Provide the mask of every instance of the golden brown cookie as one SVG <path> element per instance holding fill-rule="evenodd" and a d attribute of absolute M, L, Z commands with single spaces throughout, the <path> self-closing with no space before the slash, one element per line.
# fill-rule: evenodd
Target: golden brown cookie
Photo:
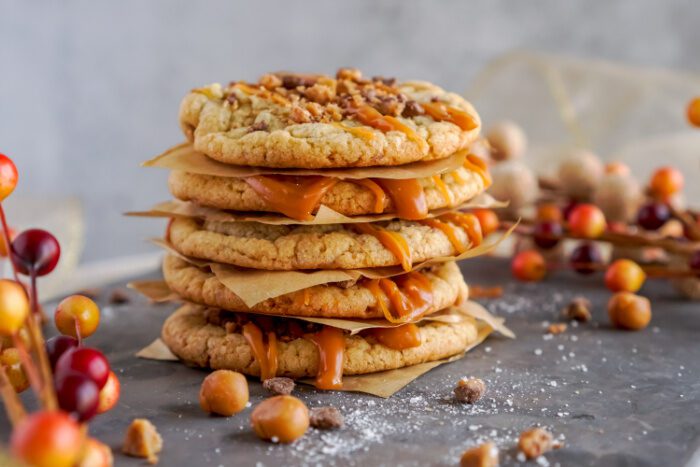
<path fill-rule="evenodd" d="M 267 74 L 257 83 L 234 82 L 225 87 L 215 84 L 191 91 L 180 104 L 180 127 L 196 149 L 221 162 L 238 165 L 287 168 L 320 168 L 400 165 L 420 160 L 430 160 L 443 158 L 467 147 L 478 135 L 481 123 L 475 109 L 461 97 L 426 82 L 410 82 L 400 83 L 382 78 L 364 79 L 358 70 L 340 69 L 336 77 L 285 73 Z"/>
<path fill-rule="evenodd" d="M 220 177 L 176 171 L 172 171 L 169 180 L 170 191 L 178 199 L 220 209 L 243 211 L 283 212 L 265 200 L 255 188 L 256 184 L 250 184 L 243 178 Z M 364 181 L 340 180 L 332 184 L 321 196 L 312 212 L 315 213 L 321 204 L 343 215 L 354 216 L 396 212 L 396 203 L 381 188 L 379 184 L 371 185 L 380 191 L 380 198 Z M 425 202 L 428 210 L 435 210 L 464 203 L 478 195 L 486 188 L 482 176 L 463 167 L 453 172 L 424 178 L 418 180 L 423 190 Z"/>
<path fill-rule="evenodd" d="M 367 278 L 351 283 L 335 283 L 315 286 L 295 292 L 268 299 L 250 308 L 233 292 L 224 286 L 208 268 L 199 268 L 173 255 L 166 255 L 163 265 L 164 278 L 170 288 L 186 300 L 203 305 L 235 311 L 252 311 L 257 313 L 283 315 L 313 317 L 369 319 L 385 317 L 378 305 L 377 298 L 367 286 Z M 466 300 L 468 295 L 468 289 L 456 263 L 444 263 L 421 272 L 429 282 L 432 293 L 432 301 L 429 313 L 435 312 Z"/>
<path fill-rule="evenodd" d="M 184 307 L 173 314 L 165 321 L 162 331 L 162 338 L 174 354 L 191 365 L 216 369 L 228 369 L 254 376 L 260 376 L 260 367 L 248 342 L 235 324 L 229 326 L 211 323 L 205 310 L 197 307 Z M 476 322 L 466 316 L 461 322 L 449 323 L 422 321 L 419 325 L 421 345 L 401 350 L 395 350 L 381 344 L 371 335 L 355 335 L 345 334 L 345 347 L 342 370 L 344 375 L 355 375 L 393 369 L 446 358 L 464 351 L 478 339 Z M 318 371 L 319 353 L 315 344 L 306 338 L 278 334 L 276 347 L 278 368 L 275 375 L 296 378 L 316 376 Z"/>
<path fill-rule="evenodd" d="M 411 262 L 416 263 L 433 258 L 456 255 L 481 242 L 481 231 L 477 221 L 469 217 L 471 224 L 464 226 L 447 215 L 422 221 L 389 221 L 366 224 L 292 225 L 272 225 L 253 222 L 226 222 L 180 218 L 173 219 L 169 229 L 169 239 L 175 249 L 184 255 L 216 262 L 255 269 L 278 270 L 323 269 L 354 269 L 401 265 L 408 271 Z"/>

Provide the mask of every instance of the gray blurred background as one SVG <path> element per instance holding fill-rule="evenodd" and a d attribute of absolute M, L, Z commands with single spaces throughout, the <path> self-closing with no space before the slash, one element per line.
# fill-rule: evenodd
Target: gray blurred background
<path fill-rule="evenodd" d="M 183 139 L 176 122 L 179 100 L 190 88 L 214 81 L 253 80 L 266 71 L 285 69 L 333 73 L 338 66 L 353 65 L 371 74 L 427 79 L 462 93 L 484 64 L 507 51 L 523 48 L 581 57 L 594 57 L 638 65 L 700 71 L 700 7 L 696 1 L 673 0 L 577 1 L 434 0 L 276 1 L 216 1 L 128 0 L 95 2 L 88 0 L 54 1 L 0 0 L 0 151 L 13 157 L 21 174 L 18 197 L 75 197 L 82 202 L 86 215 L 84 262 L 152 250 L 143 239 L 161 233 L 163 221 L 123 218 L 123 211 L 145 208 L 167 198 L 166 173 L 153 169 L 140 169 L 138 164 Z"/>

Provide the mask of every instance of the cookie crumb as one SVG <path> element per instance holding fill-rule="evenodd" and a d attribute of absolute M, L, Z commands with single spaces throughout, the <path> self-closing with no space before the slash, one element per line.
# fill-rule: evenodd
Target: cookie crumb
<path fill-rule="evenodd" d="M 119 288 L 114 290 L 111 294 L 109 298 L 109 304 L 119 305 L 129 303 L 131 299 L 128 293 L 124 290 Z"/>
<path fill-rule="evenodd" d="M 547 331 L 547 332 L 551 334 L 556 335 L 566 332 L 567 328 L 567 324 L 565 323 L 553 323 L 548 326 Z"/>
<path fill-rule="evenodd" d="M 497 467 L 499 464 L 499 451 L 493 442 L 486 442 L 475 447 L 469 449 L 464 452 L 461 457 L 460 462 L 460 467 Z"/>
<path fill-rule="evenodd" d="M 292 379 L 284 377 L 274 377 L 266 380 L 262 382 L 263 388 L 275 394 L 280 395 L 288 395 L 292 393 L 295 387 L 295 383 Z"/>
<path fill-rule="evenodd" d="M 486 388 L 484 381 L 478 378 L 462 378 L 454 389 L 455 398 L 460 402 L 471 404 L 473 404 L 481 398 L 485 392 Z"/>
<path fill-rule="evenodd" d="M 589 300 L 583 297 L 575 297 L 563 311 L 564 318 L 581 322 L 587 322 L 591 320 L 591 312 L 590 314 L 591 303 Z"/>
<path fill-rule="evenodd" d="M 328 406 L 324 407 L 312 408 L 310 412 L 310 423 L 312 427 L 320 429 L 334 429 L 342 427 L 344 422 L 343 416 L 337 408 L 332 406 Z"/>
<path fill-rule="evenodd" d="M 518 444 L 519 450 L 525 455 L 527 459 L 535 459 L 554 448 L 552 433 L 542 428 L 534 427 L 521 433 Z"/>
<path fill-rule="evenodd" d="M 158 461 L 156 454 L 162 450 L 163 443 L 162 438 L 157 431 L 155 426 L 148 419 L 137 419 L 133 420 L 127 430 L 122 450 L 126 454 L 130 456 L 145 458 L 151 464 L 156 464 Z"/>

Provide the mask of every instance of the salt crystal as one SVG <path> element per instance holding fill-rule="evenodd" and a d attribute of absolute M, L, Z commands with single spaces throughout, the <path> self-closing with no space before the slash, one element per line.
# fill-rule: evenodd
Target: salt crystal
<path fill-rule="evenodd" d="M 542 355 L 542 350 L 538 348 L 534 350 L 534 354 L 538 356 Z"/>

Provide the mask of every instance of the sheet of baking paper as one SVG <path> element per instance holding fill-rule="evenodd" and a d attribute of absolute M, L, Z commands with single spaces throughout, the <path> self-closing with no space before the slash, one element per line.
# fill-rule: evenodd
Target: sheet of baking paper
<path fill-rule="evenodd" d="M 199 205 L 195 203 L 176 200 L 172 200 L 159 203 L 146 211 L 132 211 L 124 214 L 128 216 L 143 217 L 166 217 L 195 218 L 205 220 L 225 222 L 257 222 L 272 225 L 290 225 L 294 224 L 309 225 L 344 224 L 374 222 L 396 219 L 397 213 L 390 213 L 349 217 L 339 213 L 322 204 L 313 219 L 308 221 L 301 221 L 279 214 L 227 211 Z M 501 208 L 506 207 L 508 203 L 495 200 L 492 196 L 484 193 L 458 206 L 438 209 L 429 212 L 427 218 L 433 218 L 451 211 L 479 208 Z"/>
<path fill-rule="evenodd" d="M 341 391 L 360 392 L 369 394 L 384 398 L 388 398 L 422 375 L 435 368 L 443 364 L 455 361 L 461 359 L 465 353 L 472 349 L 484 341 L 493 331 L 491 327 L 482 322 L 477 322 L 477 339 L 465 349 L 464 353 L 442 360 L 420 364 L 393 370 L 354 376 L 343 376 L 343 386 Z M 300 382 L 306 384 L 313 385 L 313 380 L 301 380 Z"/>
<path fill-rule="evenodd" d="M 135 356 L 145 359 L 165 361 L 178 361 L 179 359 L 174 355 L 163 341 L 159 337 L 147 346 L 136 353 Z"/>
<path fill-rule="evenodd" d="M 259 175 L 324 176 L 345 179 L 364 179 L 369 178 L 402 179 L 422 178 L 452 171 L 462 166 L 468 151 L 461 151 L 447 158 L 434 161 L 418 162 L 396 166 L 389 166 L 337 169 L 282 169 L 240 166 L 225 164 L 214 160 L 201 153 L 195 151 L 190 143 L 183 143 L 167 150 L 162 154 L 141 164 L 145 167 L 156 167 L 205 175 L 239 178 Z"/>
<path fill-rule="evenodd" d="M 511 338 L 516 338 L 515 334 L 507 327 L 504 325 L 506 319 L 492 315 L 487 309 L 477 302 L 471 301 L 466 301 L 454 308 L 480 321 L 484 322 L 504 336 Z"/>
<path fill-rule="evenodd" d="M 142 281 L 133 281 L 127 284 L 127 287 L 140 293 L 152 301 L 158 303 L 177 301 L 181 300 L 179 296 L 169 288 L 165 282 L 161 280 L 144 280 Z"/>
<path fill-rule="evenodd" d="M 249 308 L 267 299 L 294 292 L 317 285 L 353 280 L 357 280 L 362 277 L 374 279 L 397 276 L 406 273 L 400 266 L 351 270 L 280 271 L 270 271 L 240 268 L 233 266 L 210 262 L 183 255 L 176 250 L 173 246 L 164 240 L 152 240 L 155 244 L 165 249 L 169 252 L 198 267 L 208 266 L 220 282 L 232 292 L 236 294 Z M 495 241 L 486 242 L 477 247 L 470 249 L 458 256 L 435 258 L 414 265 L 413 270 L 419 270 L 429 266 L 446 262 L 463 260 L 483 255 L 488 253 L 497 247 L 499 243 L 509 236 L 515 226 Z"/>

